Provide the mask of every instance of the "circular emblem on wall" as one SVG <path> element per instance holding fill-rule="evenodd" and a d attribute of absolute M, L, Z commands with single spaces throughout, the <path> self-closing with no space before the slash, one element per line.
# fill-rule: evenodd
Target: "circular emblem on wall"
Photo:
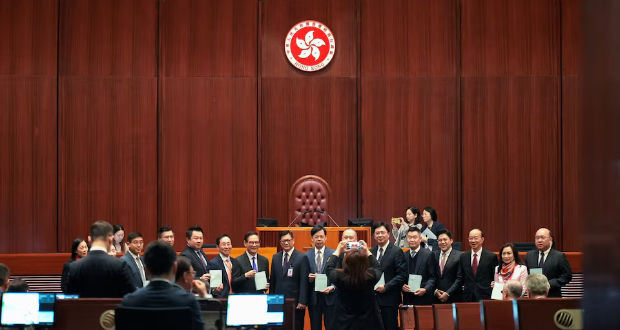
<path fill-rule="evenodd" d="M 290 29 L 285 39 L 285 53 L 290 63 L 297 68 L 301 70 L 311 72 L 321 70 L 329 64 L 335 54 L 336 49 L 334 36 L 330 29 L 322 23 L 314 20 L 307 20 L 298 23 Z"/>

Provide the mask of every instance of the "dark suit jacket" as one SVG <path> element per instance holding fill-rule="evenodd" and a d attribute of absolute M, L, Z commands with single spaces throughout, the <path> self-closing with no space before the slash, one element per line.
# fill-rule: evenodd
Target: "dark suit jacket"
<path fill-rule="evenodd" d="M 227 272 L 225 267 L 224 262 L 219 254 L 210 261 L 208 265 L 207 270 L 222 270 L 222 280 L 223 288 L 221 292 L 213 293 L 214 297 L 221 298 L 227 298 L 230 293 L 231 286 L 228 280 Z M 241 271 L 241 267 L 237 261 L 229 256 L 232 265 L 231 280 L 238 276 Z M 211 288 L 212 290 L 217 288 Z"/>
<path fill-rule="evenodd" d="M 478 301 L 481 299 L 490 299 L 492 291 L 491 282 L 494 282 L 494 272 L 495 268 L 498 264 L 498 257 L 492 252 L 482 248 L 479 256 L 478 265 L 476 276 L 474 276 L 471 265 L 472 251 L 470 250 L 461 254 L 460 257 L 460 262 L 464 280 L 463 301 L 466 302 L 473 302 Z"/>
<path fill-rule="evenodd" d="M 123 300 L 122 305 L 130 307 L 150 307 L 154 308 L 177 307 L 189 307 L 192 311 L 194 322 L 194 329 L 199 330 L 204 326 L 201 314 L 201 310 L 197 300 L 193 294 L 187 292 L 179 286 L 165 281 L 151 281 L 147 286 L 131 294 L 126 295 Z"/>
<path fill-rule="evenodd" d="M 402 252 L 401 248 L 394 246 L 394 244 L 390 242 L 386 248 L 381 259 L 379 261 L 383 273 L 385 284 L 386 293 L 376 293 L 377 299 L 379 306 L 393 306 L 397 307 L 401 302 L 401 295 L 402 287 L 406 282 L 408 278 L 407 271 L 407 265 Z M 371 250 L 372 255 L 378 258 L 378 246 L 374 246 Z"/>
<path fill-rule="evenodd" d="M 236 258 L 235 259 L 239 265 L 240 271 L 233 279 L 232 287 L 235 294 L 247 293 L 256 294 L 265 293 L 265 290 L 256 290 L 255 280 L 253 277 L 249 278 L 244 277 L 246 272 L 253 270 L 253 266 L 248 258 L 246 251 L 244 253 Z M 265 257 L 257 254 L 256 258 L 256 262 L 258 270 L 257 272 L 265 271 L 266 278 L 269 280 L 270 272 L 268 259 Z"/>
<path fill-rule="evenodd" d="M 130 269 L 131 274 L 133 283 L 136 288 L 141 288 L 143 287 L 143 283 L 139 268 L 132 256 L 129 252 L 126 252 L 120 259 L 126 262 L 128 265 Z M 142 256 L 140 256 L 140 259 L 142 263 L 142 266 L 145 267 L 144 260 Z M 145 275 L 146 277 L 146 272 Z"/>
<path fill-rule="evenodd" d="M 428 250 L 421 247 L 417 255 L 417 259 L 415 268 L 414 273 L 409 273 L 410 253 L 411 249 L 403 252 L 406 263 L 406 267 L 408 274 L 422 275 L 421 287 L 422 288 L 426 289 L 427 294 L 433 295 L 435 287 L 436 279 L 435 269 L 436 267 L 436 262 L 432 251 Z M 407 280 L 404 284 L 408 284 L 408 275 L 407 276 Z"/>
<path fill-rule="evenodd" d="M 327 306 L 334 306 L 337 300 L 337 295 L 335 291 L 328 294 L 321 293 L 314 290 L 315 281 L 309 283 L 309 306 L 315 306 L 317 303 L 320 296 L 324 297 Z M 306 255 L 308 259 L 310 268 L 310 273 L 317 273 L 316 260 L 315 248 L 314 248 L 306 252 Z M 321 274 L 326 274 L 326 265 L 327 261 L 331 255 L 335 252 L 335 250 L 327 247 L 325 247 L 323 258 Z M 328 279 L 327 285 L 329 286 L 332 285 L 331 281 Z"/>
<path fill-rule="evenodd" d="M 136 289 L 132 282 L 129 268 L 127 263 L 115 257 L 110 256 L 105 251 L 92 251 L 85 257 L 70 264 L 69 275 L 67 286 L 67 294 L 77 294 L 82 298 L 121 298 L 126 294 L 135 291 Z"/>
<path fill-rule="evenodd" d="M 282 266 L 283 258 L 283 250 L 274 255 L 272 259 L 270 281 L 270 294 L 281 294 L 288 298 L 295 298 L 295 305 L 299 304 L 308 305 L 308 287 L 309 263 L 305 254 L 295 249 L 289 261 L 290 265 L 293 270 L 293 277 L 287 276 L 287 270 L 283 270 Z"/>
<path fill-rule="evenodd" d="M 67 287 L 69 275 L 70 265 L 75 261 L 69 261 L 64 264 L 62 273 L 61 278 L 61 289 L 63 293 L 66 293 L 67 291 Z"/>
<path fill-rule="evenodd" d="M 453 248 L 446 260 L 443 273 L 441 273 L 440 267 L 441 259 L 440 261 L 441 254 L 441 250 L 434 251 L 434 258 L 436 262 L 436 274 L 437 278 L 436 285 L 436 289 L 446 292 L 450 296 L 447 302 L 451 303 L 460 301 L 462 291 L 463 279 L 463 274 L 460 262 L 460 255 L 463 253 Z"/>
<path fill-rule="evenodd" d="M 196 273 L 196 278 L 199 278 L 206 273 L 207 273 L 207 269 L 209 262 L 205 253 L 200 249 L 199 251 L 207 262 L 207 267 L 205 267 L 200 259 L 194 250 L 190 246 L 186 246 L 184 250 L 182 251 L 180 255 L 187 257 L 191 262 L 193 268 Z"/>
<path fill-rule="evenodd" d="M 549 253 L 542 267 L 542 272 L 548 279 L 550 286 L 548 297 L 562 297 L 561 288 L 569 283 L 572 279 L 572 269 L 564 253 L 556 250 L 552 248 Z M 538 262 L 540 254 L 538 250 L 527 251 L 525 259 L 525 264 L 529 271 L 532 268 L 538 268 Z"/>

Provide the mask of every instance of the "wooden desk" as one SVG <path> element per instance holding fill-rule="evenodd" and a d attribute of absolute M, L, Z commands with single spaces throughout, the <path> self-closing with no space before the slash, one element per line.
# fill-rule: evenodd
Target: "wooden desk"
<path fill-rule="evenodd" d="M 414 307 L 410 306 L 400 306 L 399 309 L 399 321 L 400 325 L 399 329 L 402 330 L 415 330 L 416 322 L 416 317 Z"/>
<path fill-rule="evenodd" d="M 453 304 L 437 304 L 433 305 L 435 325 L 435 330 L 453 330 L 455 329 Z"/>
<path fill-rule="evenodd" d="M 415 330 L 434 330 L 435 328 L 434 317 L 434 313 L 433 306 L 414 306 L 415 312 Z"/>
<path fill-rule="evenodd" d="M 546 299 L 521 299 L 513 300 L 513 309 L 515 314 L 516 329 L 557 329 L 554 320 L 555 315 L 558 310 L 565 309 L 581 310 L 581 299 L 569 298 L 550 298 Z M 584 328 L 581 325 L 579 329 Z"/>
<path fill-rule="evenodd" d="M 481 313 L 481 320 L 483 329 L 488 330 L 514 330 L 515 328 L 512 300 L 484 300 L 480 302 L 482 303 Z"/>
<path fill-rule="evenodd" d="M 481 330 L 481 320 L 480 316 L 481 310 L 479 303 L 454 303 L 454 317 L 455 329 L 464 330 Z"/>
<path fill-rule="evenodd" d="M 119 298 L 82 298 L 76 299 L 57 300 L 55 308 L 55 324 L 49 329 L 60 330 L 81 330 L 85 329 L 94 330 L 104 330 L 101 324 L 113 326 L 115 321 L 113 313 L 115 309 L 123 300 Z"/>
<path fill-rule="evenodd" d="M 313 248 L 310 231 L 312 230 L 312 227 L 257 227 L 256 230 L 260 235 L 261 239 L 261 245 L 267 247 L 273 247 L 277 248 L 277 251 L 281 251 L 281 246 L 279 240 L 279 233 L 285 230 L 289 230 L 293 233 L 295 241 L 294 245 L 296 249 L 304 253 Z M 326 246 L 332 248 L 336 248 L 342 237 L 343 231 L 349 227 L 325 227 L 327 233 Z M 364 240 L 370 247 L 371 237 L 371 227 L 354 227 L 357 233 L 358 240 Z"/>

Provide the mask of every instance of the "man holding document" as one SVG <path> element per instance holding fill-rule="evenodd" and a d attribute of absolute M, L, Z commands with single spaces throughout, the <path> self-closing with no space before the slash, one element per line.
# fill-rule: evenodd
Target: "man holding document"
<path fill-rule="evenodd" d="M 323 226 L 318 225 L 311 230 L 312 240 L 314 247 L 306 253 L 310 266 L 309 282 L 310 280 L 309 302 L 308 307 L 312 330 L 321 330 L 322 326 L 323 314 L 325 329 L 327 330 L 331 329 L 334 312 L 334 308 L 337 298 L 334 292 L 336 288 L 328 279 L 325 270 L 325 266 L 329 257 L 336 251 L 325 246 L 327 232 Z"/>
<path fill-rule="evenodd" d="M 407 242 L 410 248 L 409 250 L 403 252 L 407 264 L 408 274 L 408 281 L 402 286 L 403 296 L 403 305 L 432 305 L 436 278 L 435 274 L 436 262 L 433 253 L 429 250 L 420 247 L 421 239 L 420 229 L 416 227 L 412 227 L 408 229 L 407 238 Z"/>
<path fill-rule="evenodd" d="M 267 258 L 258 254 L 260 243 L 259 235 L 255 231 L 250 231 L 244 235 L 244 245 L 246 248 L 246 252 L 234 259 L 238 262 L 240 269 L 239 275 L 233 279 L 232 286 L 235 293 L 242 294 L 256 294 L 265 293 L 269 287 L 268 283 L 269 275 L 269 262 Z"/>

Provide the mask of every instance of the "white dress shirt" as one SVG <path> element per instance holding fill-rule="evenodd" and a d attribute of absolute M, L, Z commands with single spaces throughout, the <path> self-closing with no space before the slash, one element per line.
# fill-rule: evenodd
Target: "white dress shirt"
<path fill-rule="evenodd" d="M 478 255 L 476 257 L 478 261 L 478 265 L 480 263 L 480 259 L 482 250 L 482 248 L 481 248 L 477 251 L 472 250 L 471 258 L 470 262 L 471 266 L 472 264 L 473 266 L 474 254 Z"/>

